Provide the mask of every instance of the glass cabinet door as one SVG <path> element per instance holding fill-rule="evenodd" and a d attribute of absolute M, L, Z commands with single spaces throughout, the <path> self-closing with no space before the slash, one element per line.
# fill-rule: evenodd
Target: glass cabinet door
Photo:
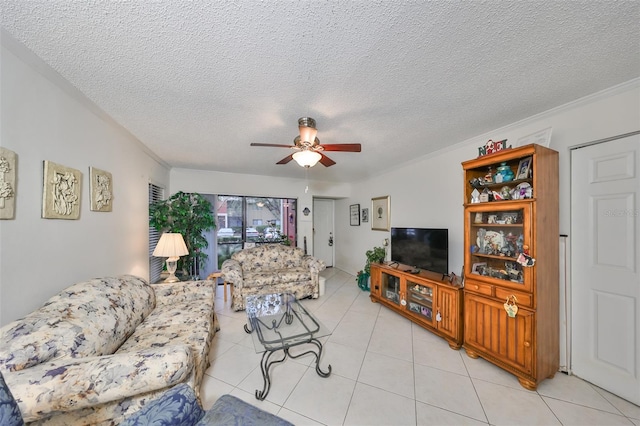
<path fill-rule="evenodd" d="M 399 305 L 400 303 L 400 279 L 399 277 L 382 272 L 381 275 L 381 296 L 385 299 Z"/>
<path fill-rule="evenodd" d="M 465 236 L 467 249 L 465 267 L 467 277 L 490 282 L 499 285 L 524 290 L 530 290 L 532 268 L 534 264 L 535 247 L 530 247 L 530 215 L 531 203 L 511 203 L 499 206 L 494 203 L 474 206 L 467 209 L 467 235 Z"/>
<path fill-rule="evenodd" d="M 424 284 L 420 284 L 407 280 L 407 304 L 406 308 L 411 312 L 419 315 L 428 321 L 433 322 L 434 311 L 433 307 L 434 287 Z"/>

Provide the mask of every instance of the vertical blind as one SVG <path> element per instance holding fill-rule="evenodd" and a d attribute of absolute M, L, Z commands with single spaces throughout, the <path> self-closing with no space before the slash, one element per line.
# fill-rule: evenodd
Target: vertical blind
<path fill-rule="evenodd" d="M 154 283 L 159 281 L 163 266 L 164 259 L 159 257 L 154 257 L 152 254 L 160 238 L 160 232 L 153 227 L 149 226 L 149 282 Z M 156 185 L 149 183 L 148 189 L 149 205 L 164 198 L 164 189 Z"/>

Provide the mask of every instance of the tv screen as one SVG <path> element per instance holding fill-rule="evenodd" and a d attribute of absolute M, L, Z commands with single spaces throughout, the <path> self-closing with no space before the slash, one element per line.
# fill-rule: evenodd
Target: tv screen
<path fill-rule="evenodd" d="M 448 274 L 448 229 L 420 228 L 391 228 L 391 260 L 414 268 L 436 272 L 444 274 Z"/>

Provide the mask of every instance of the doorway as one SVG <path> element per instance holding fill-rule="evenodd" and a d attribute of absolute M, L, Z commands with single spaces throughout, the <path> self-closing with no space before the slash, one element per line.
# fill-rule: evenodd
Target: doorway
<path fill-rule="evenodd" d="M 334 225 L 334 200 L 328 199 L 313 199 L 313 252 L 314 257 L 318 258 L 324 261 L 327 267 L 332 267 L 334 264 L 334 238 L 335 234 Z"/>
<path fill-rule="evenodd" d="M 571 269 L 572 315 L 571 369 L 574 374 L 635 404 L 640 404 L 640 274 L 637 270 L 640 266 L 640 131 L 613 139 L 571 150 L 571 205 L 572 265 Z"/>

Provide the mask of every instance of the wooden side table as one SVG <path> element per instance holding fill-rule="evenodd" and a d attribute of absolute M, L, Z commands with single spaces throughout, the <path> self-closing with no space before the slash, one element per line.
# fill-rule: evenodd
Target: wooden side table
<path fill-rule="evenodd" d="M 206 280 L 211 280 L 216 281 L 216 285 L 217 283 L 217 279 L 223 277 L 223 276 L 222 272 L 216 272 L 210 273 Z M 224 302 L 228 301 L 227 300 L 227 283 L 225 279 L 223 282 Z M 232 296 L 233 287 L 234 286 L 230 285 L 230 296 Z"/>

